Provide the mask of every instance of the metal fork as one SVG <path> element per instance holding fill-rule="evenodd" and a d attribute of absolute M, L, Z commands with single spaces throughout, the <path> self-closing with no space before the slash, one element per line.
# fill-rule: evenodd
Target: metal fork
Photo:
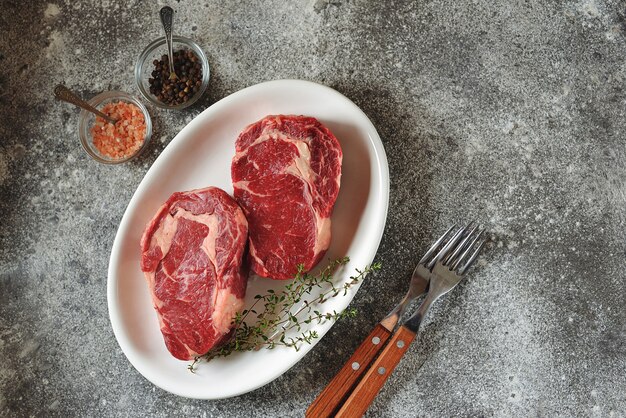
<path fill-rule="evenodd" d="M 451 227 L 433 244 L 418 263 L 413 272 L 409 288 L 405 296 L 392 310 L 369 334 L 337 374 L 309 407 L 306 412 L 307 417 L 323 418 L 333 416 L 337 411 L 378 354 L 382 351 L 403 314 L 410 303 L 424 294 L 428 288 L 431 271 L 437 261 L 449 258 L 457 247 L 457 243 L 470 231 L 471 224 L 452 233 L 457 226 Z"/>
<path fill-rule="evenodd" d="M 433 268 L 427 295 L 415 313 L 398 329 L 380 355 L 373 363 L 371 367 L 344 403 L 335 417 L 360 417 L 365 413 L 415 338 L 423 319 L 434 302 L 454 288 L 462 279 L 469 268 L 475 261 L 486 241 L 480 239 L 484 231 L 475 226 L 470 232 L 459 230 L 447 245 L 451 251 L 439 255 L 429 263 Z"/>

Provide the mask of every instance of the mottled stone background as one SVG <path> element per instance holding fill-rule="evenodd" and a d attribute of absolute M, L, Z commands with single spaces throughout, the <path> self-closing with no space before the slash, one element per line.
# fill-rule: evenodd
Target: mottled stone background
<path fill-rule="evenodd" d="M 452 222 L 477 219 L 491 230 L 493 243 L 467 281 L 434 308 L 417 340 L 370 410 L 369 416 L 626 416 L 625 210 L 626 196 L 625 144 L 626 8 L 625 1 L 340 1 L 172 1 L 179 33 L 193 37 L 206 50 L 213 71 L 208 92 L 197 105 L 179 114 L 152 109 L 155 135 L 149 151 L 134 163 L 113 167 L 96 164 L 81 150 L 77 135 L 77 111 L 52 99 L 52 87 L 61 81 L 87 98 L 109 88 L 138 93 L 133 80 L 133 62 L 146 44 L 160 35 L 158 11 L 163 1 L 65 0 L 29 1 L 3 0 L 0 11 L 0 416 L 299 416 L 372 327 L 403 294 L 414 263 L 431 241 Z M 117 227 L 131 195 L 146 171 L 174 135 L 201 111 L 223 97 L 258 82 L 284 78 L 308 79 L 333 87 L 360 105 L 378 129 L 388 154 L 392 183 L 389 216 L 378 258 L 385 268 L 366 282 L 352 304 L 361 312 L 356 319 L 337 324 L 304 360 L 272 384 L 238 398 L 213 402 L 182 399 L 156 388 L 133 369 L 119 348 L 110 326 L 106 304 L 107 261 Z"/>

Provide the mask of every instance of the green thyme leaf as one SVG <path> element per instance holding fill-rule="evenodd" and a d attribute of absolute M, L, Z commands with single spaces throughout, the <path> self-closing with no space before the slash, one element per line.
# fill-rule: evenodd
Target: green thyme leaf
<path fill-rule="evenodd" d="M 230 339 L 223 345 L 196 359 L 187 368 L 193 373 L 199 361 L 209 361 L 214 358 L 227 356 L 237 352 L 257 350 L 263 347 L 270 349 L 280 346 L 290 347 L 299 352 L 303 344 L 311 344 L 319 337 L 317 332 L 309 329 L 310 324 L 353 317 L 358 313 L 353 307 L 342 312 L 322 312 L 320 307 L 328 300 L 341 294 L 345 296 L 350 288 L 361 281 L 365 276 L 380 269 L 382 264 L 377 262 L 361 270 L 356 268 L 357 275 L 351 276 L 348 281 L 337 287 L 332 277 L 336 270 L 350 261 L 348 257 L 333 260 L 316 276 L 304 271 L 304 265 L 299 264 L 294 279 L 281 290 L 268 290 L 265 295 L 254 295 L 254 302 L 250 308 L 236 314 L 232 322 L 233 328 Z M 317 290 L 318 297 L 304 297 L 311 294 L 313 290 Z"/>

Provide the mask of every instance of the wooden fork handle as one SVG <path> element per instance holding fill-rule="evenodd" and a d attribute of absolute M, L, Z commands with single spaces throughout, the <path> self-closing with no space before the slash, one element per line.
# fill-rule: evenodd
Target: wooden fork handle
<path fill-rule="evenodd" d="M 416 334 L 402 325 L 393 336 L 378 358 L 372 364 L 370 368 L 344 403 L 336 415 L 337 418 L 341 417 L 346 418 L 361 417 L 367 410 L 407 350 L 411 343 L 415 338 Z"/>
<path fill-rule="evenodd" d="M 367 371 L 369 366 L 373 361 L 385 345 L 391 334 L 386 328 L 378 324 L 365 339 L 350 358 L 336 375 L 308 408 L 306 412 L 305 416 L 309 418 L 325 418 L 334 416 L 344 401 L 357 384 L 362 375 Z"/>

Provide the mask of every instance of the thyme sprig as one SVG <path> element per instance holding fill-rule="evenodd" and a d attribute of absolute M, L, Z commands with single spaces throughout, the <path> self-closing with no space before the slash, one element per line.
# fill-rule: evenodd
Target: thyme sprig
<path fill-rule="evenodd" d="M 303 344 L 310 344 L 319 337 L 316 331 L 308 329 L 310 324 L 352 317 L 358 312 L 352 308 L 342 311 L 322 312 L 320 305 L 332 298 L 347 294 L 348 290 L 370 273 L 380 269 L 381 263 L 374 263 L 361 270 L 356 268 L 356 273 L 343 283 L 337 285 L 333 279 L 334 272 L 349 262 L 348 256 L 331 261 L 318 275 L 306 273 L 303 266 L 299 265 L 294 280 L 280 291 L 268 290 L 264 295 L 256 295 L 251 307 L 236 315 L 233 321 L 233 329 L 230 340 L 217 349 L 195 359 L 187 368 L 194 373 L 198 361 L 209 361 L 214 358 L 227 356 L 235 352 L 239 352 L 257 350 L 264 347 L 270 349 L 280 346 L 292 347 L 298 352 Z M 312 294 L 313 289 L 322 289 L 319 293 Z"/>

